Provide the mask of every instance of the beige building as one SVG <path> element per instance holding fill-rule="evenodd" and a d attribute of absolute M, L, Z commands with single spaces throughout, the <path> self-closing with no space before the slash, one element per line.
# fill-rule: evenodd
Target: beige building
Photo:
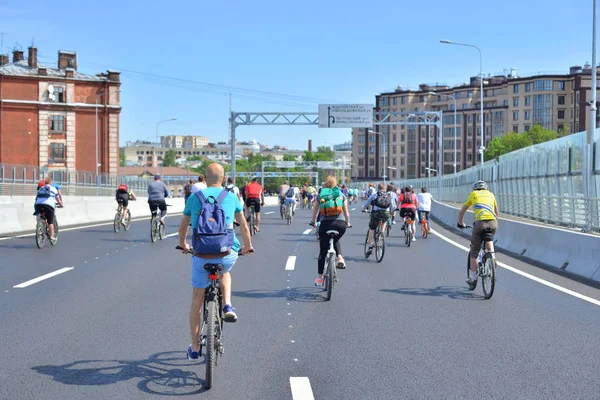
<path fill-rule="evenodd" d="M 172 135 L 166 135 L 160 137 L 161 147 L 168 148 L 177 148 L 194 149 L 203 147 L 209 145 L 209 138 L 202 136 L 194 136 Z"/>
<path fill-rule="evenodd" d="M 573 133 L 586 130 L 589 118 L 589 101 L 591 97 L 591 67 L 572 67 L 567 75 L 552 74 L 524 77 L 518 77 L 513 69 L 510 74 L 484 77 L 484 143 L 486 147 L 493 137 L 502 136 L 508 131 L 525 132 L 536 123 L 548 129 Z M 382 93 L 376 96 L 376 111 L 392 112 L 443 111 L 443 174 L 451 174 L 454 170 L 454 140 L 456 136 L 456 172 L 479 163 L 479 148 L 481 140 L 480 107 L 480 82 L 478 77 L 471 79 L 470 83 L 452 87 L 421 84 L 418 91 L 397 89 L 393 92 Z M 385 135 L 386 153 L 385 165 L 388 179 L 420 178 L 427 177 L 427 166 L 438 171 L 438 128 L 432 127 L 399 125 L 377 126 L 372 130 L 381 132 Z M 360 180 L 381 180 L 384 174 L 383 167 L 382 135 L 370 134 L 364 129 L 354 128 L 352 132 L 352 145 L 353 159 L 352 178 Z M 449 95 L 456 98 L 456 125 L 454 125 L 454 101 Z"/>

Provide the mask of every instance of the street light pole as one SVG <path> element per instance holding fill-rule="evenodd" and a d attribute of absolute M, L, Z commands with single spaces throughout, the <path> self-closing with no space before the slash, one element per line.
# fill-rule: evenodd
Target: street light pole
<path fill-rule="evenodd" d="M 156 133 L 157 147 L 158 145 L 156 152 L 156 175 L 160 174 L 159 173 L 158 153 L 158 148 L 160 148 L 159 136 L 158 135 L 159 131 L 158 129 L 160 124 L 177 120 L 176 118 L 173 118 L 165 120 L 159 121 L 158 121 L 156 125 Z"/>
<path fill-rule="evenodd" d="M 96 186 L 99 186 L 99 164 L 98 160 L 99 156 L 98 151 L 98 113 L 99 99 L 103 96 L 107 94 L 109 95 L 113 93 L 120 93 L 122 90 L 118 90 L 114 91 L 104 92 L 96 94 L 95 117 L 95 168 L 96 182 Z"/>
<path fill-rule="evenodd" d="M 450 98 L 453 99 L 454 103 L 454 126 L 453 130 L 454 142 L 454 174 L 456 174 L 457 164 L 457 137 L 456 133 L 457 117 L 457 103 L 456 99 L 453 95 L 445 94 L 445 96 Z M 430 92 L 427 94 L 434 95 L 438 95 L 434 92 Z"/>
<path fill-rule="evenodd" d="M 383 161 L 383 180 L 385 186 L 386 184 L 386 167 L 385 169 L 386 163 L 386 148 L 385 135 L 381 132 L 377 132 L 370 130 L 368 130 L 368 132 L 382 136 L 383 154 L 384 152 Z"/>
<path fill-rule="evenodd" d="M 479 51 L 480 61 L 480 75 L 479 73 L 480 80 L 480 118 L 481 138 L 480 153 L 481 165 L 484 161 L 484 155 L 483 151 L 484 147 L 484 139 L 485 133 L 483 109 L 483 82 L 484 78 L 483 75 L 482 52 L 478 46 L 470 44 L 454 42 L 447 40 L 440 40 L 440 43 L 444 44 L 448 44 L 469 47 L 473 47 Z"/>

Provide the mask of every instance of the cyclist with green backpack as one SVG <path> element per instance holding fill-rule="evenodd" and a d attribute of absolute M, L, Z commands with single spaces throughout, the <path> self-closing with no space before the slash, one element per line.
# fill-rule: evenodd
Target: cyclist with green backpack
<path fill-rule="evenodd" d="M 369 223 L 369 248 L 367 252 L 367 257 L 372 253 L 374 242 L 374 232 L 377 226 L 380 221 L 387 223 L 391 215 L 390 213 L 393 202 L 390 193 L 386 191 L 386 186 L 382 183 L 378 183 L 378 190 L 370 195 L 363 207 L 363 212 L 366 212 L 369 206 L 373 205 Z"/>
<path fill-rule="evenodd" d="M 344 270 L 346 267 L 344 259 L 342 255 L 341 245 L 339 241 L 344 234 L 347 227 L 351 227 L 350 222 L 350 216 L 347 205 L 346 199 L 337 184 L 336 178 L 330 175 L 326 180 L 317 197 L 317 203 L 319 207 L 314 207 L 313 210 L 311 224 L 315 226 L 317 216 L 318 212 L 320 216 L 319 236 L 320 250 L 318 261 L 318 275 L 315 281 L 315 286 L 323 286 L 323 274 L 325 263 L 325 258 L 329 248 L 329 238 L 326 232 L 332 230 L 339 232 L 339 235 L 335 236 L 334 241 L 335 250 L 337 255 L 337 267 Z"/>

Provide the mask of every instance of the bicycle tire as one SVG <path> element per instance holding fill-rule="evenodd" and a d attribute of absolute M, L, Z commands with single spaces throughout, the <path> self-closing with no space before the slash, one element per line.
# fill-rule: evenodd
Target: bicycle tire
<path fill-rule="evenodd" d="M 365 240 L 364 251 L 365 258 L 368 258 L 369 240 L 369 232 L 368 230 L 366 236 Z"/>
<path fill-rule="evenodd" d="M 117 233 L 120 229 L 121 222 L 120 219 L 120 213 L 118 210 L 117 213 L 115 215 L 113 223 L 114 232 Z"/>
<path fill-rule="evenodd" d="M 54 227 L 54 242 L 53 244 L 51 240 L 50 243 L 53 246 L 57 244 L 59 237 L 59 226 L 58 221 L 56 215 L 55 215 L 53 223 Z"/>
<path fill-rule="evenodd" d="M 45 237 L 45 225 L 42 219 L 37 220 L 36 229 L 36 246 L 40 249 L 44 247 L 46 235 Z"/>
<path fill-rule="evenodd" d="M 386 225 L 386 236 L 389 237 L 391 229 L 391 221 L 388 221 Z"/>
<path fill-rule="evenodd" d="M 207 389 L 213 388 L 217 354 L 217 329 L 216 329 L 218 322 L 216 309 L 217 305 L 215 301 L 211 301 L 207 303 L 208 311 L 206 345 L 206 361 L 205 384 Z"/>
<path fill-rule="evenodd" d="M 429 228 L 428 226 L 428 222 L 426 219 L 422 225 L 422 235 L 425 240 L 428 236 L 428 232 Z"/>
<path fill-rule="evenodd" d="M 333 253 L 328 254 L 326 263 L 327 265 L 327 283 L 328 281 L 327 289 L 327 293 L 326 297 L 327 301 L 331 301 L 333 291 L 335 284 L 335 257 Z"/>
<path fill-rule="evenodd" d="M 470 277 L 470 253 L 467 253 L 467 273 L 466 271 L 467 277 L 467 281 Z M 475 284 L 472 289 L 469 286 L 469 290 L 472 291 L 476 289 L 477 285 L 477 281 L 476 280 Z"/>
<path fill-rule="evenodd" d="M 384 257 L 385 251 L 385 238 L 383 234 L 384 233 L 378 232 L 377 233 L 375 237 L 375 247 L 376 259 L 377 263 L 381 263 Z"/>
<path fill-rule="evenodd" d="M 154 243 L 156 242 L 157 238 L 157 234 L 156 219 L 157 219 L 154 215 L 151 220 L 151 242 Z"/>
<path fill-rule="evenodd" d="M 496 264 L 495 260 L 490 253 L 486 252 L 483 257 L 482 263 L 485 275 L 481 277 L 482 281 L 482 289 L 486 300 L 491 298 L 494 294 L 496 278 L 495 274 L 496 268 Z"/>
<path fill-rule="evenodd" d="M 128 231 L 130 229 L 131 225 L 131 214 L 129 209 L 128 208 L 126 218 L 126 222 L 124 227 L 125 231 Z"/>
<path fill-rule="evenodd" d="M 159 239 L 162 240 L 164 239 L 165 233 L 165 224 L 162 224 L 159 219 L 158 225 L 158 229 Z"/>

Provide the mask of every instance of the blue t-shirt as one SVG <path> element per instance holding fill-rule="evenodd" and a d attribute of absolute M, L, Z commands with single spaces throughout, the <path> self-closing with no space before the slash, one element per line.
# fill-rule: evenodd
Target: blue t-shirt
<path fill-rule="evenodd" d="M 221 206 L 225 212 L 226 222 L 228 225 L 234 223 L 235 218 L 235 214 L 243 211 L 242 205 L 237 197 L 234 193 L 229 192 Z M 185 203 L 185 207 L 183 214 L 191 217 L 192 229 L 195 229 L 196 224 L 199 212 L 202 208 L 202 204 L 196 195 L 192 194 Z M 216 199 L 224 188 L 218 187 L 209 187 L 200 191 L 207 197 L 212 196 Z M 241 246 L 237 236 L 234 236 L 234 243 L 232 250 L 238 252 L 241 248 Z"/>

